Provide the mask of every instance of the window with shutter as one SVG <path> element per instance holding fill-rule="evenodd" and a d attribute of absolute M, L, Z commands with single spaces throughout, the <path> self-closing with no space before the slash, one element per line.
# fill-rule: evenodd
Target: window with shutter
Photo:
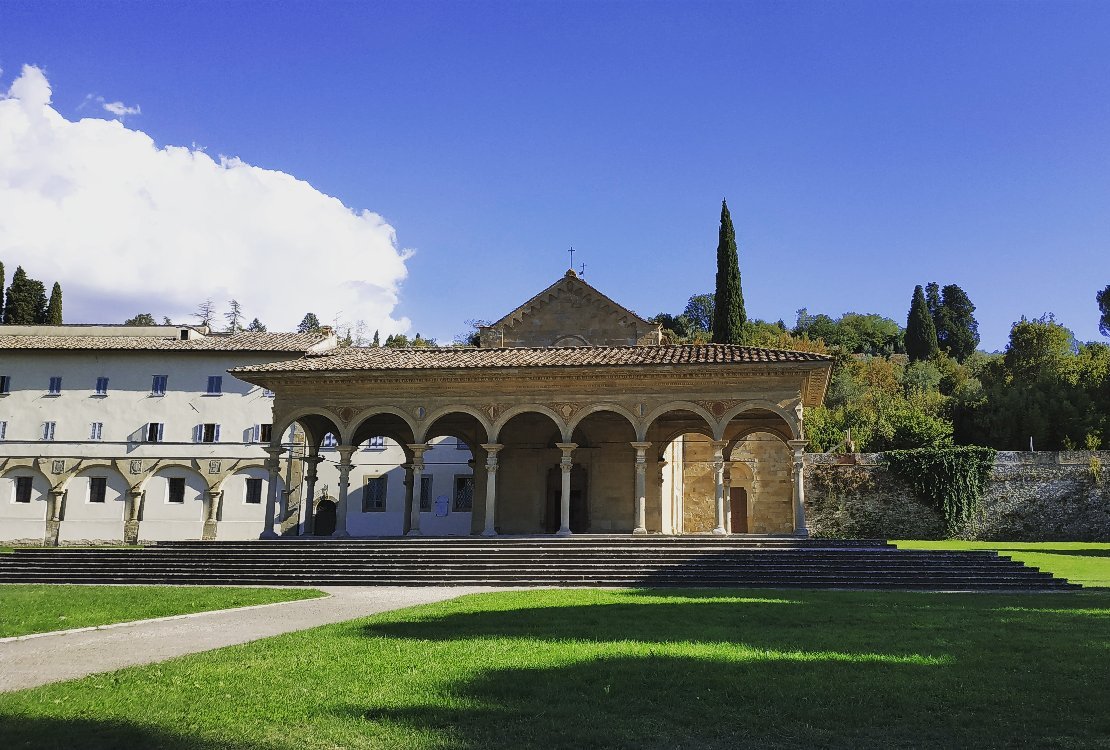
<path fill-rule="evenodd" d="M 11 377 L 7 375 L 0 375 L 0 395 L 6 395 L 10 394 L 11 381 Z"/>
<path fill-rule="evenodd" d="M 163 423 L 148 423 L 146 433 L 146 442 L 155 443 L 163 442 Z"/>
<path fill-rule="evenodd" d="M 90 488 L 89 503 L 105 503 L 106 499 L 106 477 L 90 477 Z"/>
<path fill-rule="evenodd" d="M 42 433 L 41 440 L 46 441 L 53 441 L 55 438 L 55 431 L 56 423 L 52 421 L 44 422 L 42 426 Z"/>
<path fill-rule="evenodd" d="M 156 396 L 164 396 L 166 392 L 168 383 L 168 376 L 164 375 L 153 375 L 151 395 Z"/>
<path fill-rule="evenodd" d="M 102 436 L 103 422 L 93 422 L 90 426 L 90 435 L 89 440 L 98 441 L 102 440 Z"/>
<path fill-rule="evenodd" d="M 109 379 L 106 377 L 98 377 L 96 380 L 95 391 L 95 395 L 100 396 L 106 396 L 108 392 L 108 387 Z"/>
<path fill-rule="evenodd" d="M 61 376 L 54 376 L 49 378 L 48 395 L 61 395 L 62 380 Z"/>
<path fill-rule="evenodd" d="M 221 395 L 222 391 L 222 376 L 209 376 L 207 386 L 207 395 Z"/>

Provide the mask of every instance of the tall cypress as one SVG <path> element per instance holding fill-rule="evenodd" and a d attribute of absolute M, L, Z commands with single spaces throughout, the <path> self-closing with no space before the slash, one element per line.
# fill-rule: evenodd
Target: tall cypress
<path fill-rule="evenodd" d="M 49 325 L 62 325 L 63 321 L 62 314 L 62 291 L 59 283 L 55 282 L 52 289 L 46 311 L 46 318 L 45 323 Z"/>
<path fill-rule="evenodd" d="M 911 362 L 930 359 L 938 353 L 938 346 L 936 329 L 929 311 L 922 285 L 916 285 L 908 316 L 905 337 L 906 354 Z"/>
<path fill-rule="evenodd" d="M 3 262 L 0 262 L 0 325 L 3 321 L 4 301 L 4 290 L 5 274 Z"/>
<path fill-rule="evenodd" d="M 712 338 L 713 343 L 737 344 L 742 343 L 743 329 L 746 320 L 741 285 L 741 279 L 738 261 L 738 253 L 733 225 L 727 204 L 723 199 L 722 205 L 717 253 L 717 265 Z"/>
<path fill-rule="evenodd" d="M 36 305 L 36 297 L 32 281 L 21 266 L 17 266 L 6 294 L 3 315 L 3 323 L 7 325 L 32 325 L 37 322 L 39 310 Z"/>

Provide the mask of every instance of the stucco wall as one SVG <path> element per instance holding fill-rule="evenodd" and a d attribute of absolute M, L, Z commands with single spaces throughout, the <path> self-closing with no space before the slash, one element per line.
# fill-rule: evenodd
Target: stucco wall
<path fill-rule="evenodd" d="M 977 518 L 958 535 L 970 539 L 1020 541 L 1057 540 L 1110 541 L 1110 451 L 1078 452 L 999 452 Z M 908 485 L 882 465 L 881 454 L 806 454 L 806 508 L 808 525 L 813 537 L 943 538 L 945 532 L 941 514 L 918 499 Z"/>

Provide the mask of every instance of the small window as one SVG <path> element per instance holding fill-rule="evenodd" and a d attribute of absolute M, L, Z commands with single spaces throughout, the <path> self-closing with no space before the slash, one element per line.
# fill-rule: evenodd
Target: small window
<path fill-rule="evenodd" d="M 164 423 L 148 423 L 146 431 L 146 442 L 151 443 L 158 443 L 163 442 L 163 433 Z"/>
<path fill-rule="evenodd" d="M 262 499 L 262 484 L 263 480 L 260 478 L 248 478 L 246 481 L 246 495 L 245 502 L 248 504 L 260 504 Z"/>
<path fill-rule="evenodd" d="M 386 448 L 384 436 L 375 436 L 367 439 L 365 450 L 368 451 L 384 451 Z"/>
<path fill-rule="evenodd" d="M 26 476 L 16 477 L 15 498 L 15 503 L 30 503 L 32 491 L 32 477 Z"/>
<path fill-rule="evenodd" d="M 422 476 L 421 480 L 419 506 L 421 512 L 431 512 L 432 508 L 432 500 L 433 476 Z"/>
<path fill-rule="evenodd" d="M 4 440 L 6 439 L 7 421 L 0 421 L 0 441 Z"/>
<path fill-rule="evenodd" d="M 363 489 L 363 512 L 380 512 L 386 510 L 386 501 L 387 475 L 375 477 L 366 477 Z"/>
<path fill-rule="evenodd" d="M 268 398 L 275 398 L 275 392 L 269 389 L 263 389 L 262 393 L 263 397 Z"/>
<path fill-rule="evenodd" d="M 257 442 L 268 443 L 272 440 L 272 424 L 259 424 L 258 438 Z"/>
<path fill-rule="evenodd" d="M 53 441 L 55 438 L 55 432 L 56 422 L 50 421 L 42 424 L 41 440 L 46 441 Z"/>
<path fill-rule="evenodd" d="M 185 479 L 182 477 L 173 477 L 168 479 L 168 502 L 178 504 L 184 503 L 185 487 Z"/>
<path fill-rule="evenodd" d="M 207 395 L 221 395 L 222 391 L 222 376 L 209 376 L 207 386 Z"/>
<path fill-rule="evenodd" d="M 106 396 L 108 393 L 108 387 L 109 379 L 106 377 L 98 377 L 96 380 L 95 391 L 95 395 L 100 396 Z"/>
<path fill-rule="evenodd" d="M 164 396 L 166 393 L 168 381 L 168 375 L 153 375 L 151 395 L 156 396 Z"/>
<path fill-rule="evenodd" d="M 90 434 L 89 439 L 93 441 L 98 441 L 102 440 L 103 422 L 93 422 L 90 426 Z"/>
<path fill-rule="evenodd" d="M 90 488 L 89 503 L 105 503 L 106 499 L 106 477 L 90 477 Z"/>
<path fill-rule="evenodd" d="M 338 442 L 336 437 L 331 433 L 327 433 L 324 437 L 321 446 L 322 449 L 329 450 L 333 450 L 337 448 Z"/>
<path fill-rule="evenodd" d="M 61 376 L 54 376 L 49 378 L 48 395 L 61 395 L 62 381 Z"/>
<path fill-rule="evenodd" d="M 214 443 L 219 442 L 220 436 L 220 425 L 216 423 L 205 423 L 196 426 L 194 434 L 194 441 L 202 443 Z"/>
<path fill-rule="evenodd" d="M 469 451 L 469 446 L 462 440 L 456 438 L 455 445 L 456 450 L 465 450 Z"/>
<path fill-rule="evenodd" d="M 6 395 L 10 394 L 11 381 L 11 377 L 7 375 L 0 375 L 0 395 Z"/>
<path fill-rule="evenodd" d="M 473 503 L 474 481 L 473 476 L 457 476 L 455 479 L 455 488 L 453 508 L 454 512 L 471 512 Z"/>

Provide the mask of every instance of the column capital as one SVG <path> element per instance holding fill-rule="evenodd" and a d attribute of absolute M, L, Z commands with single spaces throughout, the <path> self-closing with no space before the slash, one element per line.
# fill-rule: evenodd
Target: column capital
<path fill-rule="evenodd" d="M 422 458 L 423 455 L 430 447 L 428 443 L 414 443 L 407 446 L 412 452 L 414 455 L 414 459 L 418 460 Z"/>
<path fill-rule="evenodd" d="M 559 442 L 555 444 L 565 455 L 569 455 L 572 451 L 579 447 L 577 443 L 568 442 L 568 443 Z"/>
<path fill-rule="evenodd" d="M 340 458 L 339 464 L 349 464 L 352 456 L 357 449 L 357 446 L 341 445 L 336 448 Z"/>
<path fill-rule="evenodd" d="M 502 444 L 498 443 L 487 443 L 485 444 L 480 444 L 480 447 L 488 453 L 488 454 L 495 455 L 506 446 Z"/>
<path fill-rule="evenodd" d="M 268 454 L 272 458 L 277 459 L 284 453 L 286 449 L 280 446 L 267 445 L 264 449 Z"/>
<path fill-rule="evenodd" d="M 128 491 L 131 497 L 135 499 L 141 498 L 145 490 L 138 488 L 130 488 Z"/>
<path fill-rule="evenodd" d="M 805 448 L 808 444 L 809 441 L 804 439 L 796 439 L 787 441 L 788 446 L 792 449 L 796 458 L 800 458 L 803 453 Z"/>
<path fill-rule="evenodd" d="M 222 493 L 222 489 L 210 489 L 205 491 L 209 498 L 213 499 L 217 499 Z"/>
<path fill-rule="evenodd" d="M 634 441 L 629 444 L 636 450 L 638 455 L 642 454 L 652 447 L 652 443 L 644 441 Z"/>

